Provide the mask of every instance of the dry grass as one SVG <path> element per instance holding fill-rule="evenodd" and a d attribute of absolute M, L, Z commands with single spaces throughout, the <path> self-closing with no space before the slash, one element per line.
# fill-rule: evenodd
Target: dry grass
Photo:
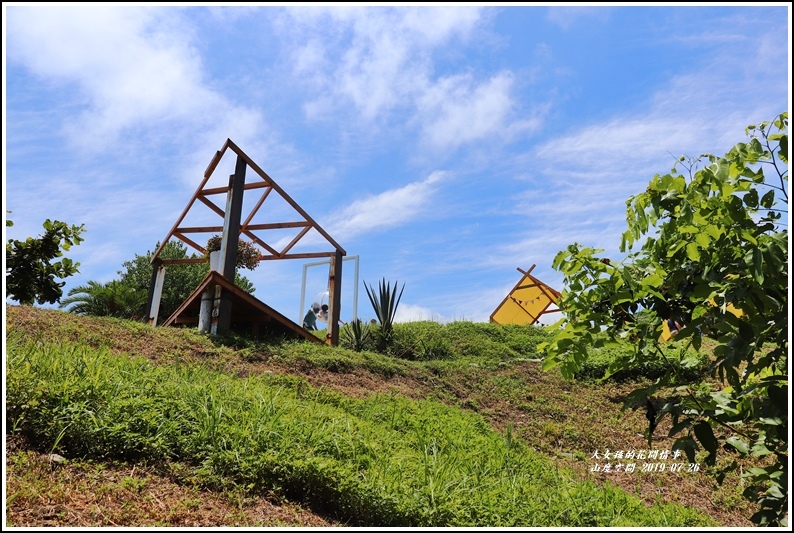
<path fill-rule="evenodd" d="M 205 527 L 209 526 L 220 527 L 330 527 L 334 523 L 294 504 L 244 496 L 232 493 L 218 494 L 176 483 L 168 476 L 149 469 L 127 464 L 104 464 L 82 461 L 53 462 L 48 455 L 26 450 L 22 443 L 9 443 L 7 438 L 6 471 L 6 525 L 16 527 Z"/>

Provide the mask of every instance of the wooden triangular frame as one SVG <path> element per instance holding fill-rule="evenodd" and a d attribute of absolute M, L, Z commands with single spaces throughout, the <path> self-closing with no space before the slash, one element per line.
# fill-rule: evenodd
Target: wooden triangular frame
<path fill-rule="evenodd" d="M 153 269 L 146 311 L 148 324 L 156 325 L 165 273 L 165 265 L 209 262 L 208 251 L 187 234 L 213 234 L 222 233 L 221 250 L 218 273 L 227 280 L 234 278 L 237 247 L 228 246 L 228 242 L 236 242 L 244 234 L 259 248 L 259 260 L 321 258 L 330 257 L 329 278 L 329 310 L 330 318 L 326 342 L 337 346 L 339 338 L 339 317 L 342 258 L 347 252 L 291 198 L 286 192 L 228 137 L 221 150 L 217 151 L 206 169 L 201 183 L 176 222 L 153 255 L 151 262 Z M 256 225 L 253 219 L 266 200 L 274 191 L 296 214 L 295 219 Z M 222 292 L 216 307 L 212 309 L 212 323 L 207 330 L 211 333 L 228 331 L 231 323 L 234 290 L 216 283 Z M 236 154 L 235 172 L 230 177 L 227 187 L 204 188 L 228 149 Z M 223 226 L 183 226 L 184 219 L 198 201 L 223 219 Z M 200 253 L 200 257 L 176 259 L 161 259 L 159 255 L 173 236 Z M 291 250 L 312 228 L 325 239 L 332 249 L 323 251 L 296 253 Z M 286 246 L 278 250 L 255 233 L 259 231 L 294 229 L 298 231 Z M 246 218 L 242 217 L 244 192 L 255 189 L 264 190 Z M 226 194 L 226 210 L 222 209 L 207 197 L 218 194 Z M 251 169 L 262 181 L 246 182 L 246 168 Z M 208 326 L 205 321 L 198 326 L 204 332 Z"/>
<path fill-rule="evenodd" d="M 291 333 L 293 337 L 301 338 L 322 344 L 323 342 L 310 331 L 305 330 L 271 307 L 240 288 L 217 272 L 211 271 L 188 297 L 172 314 L 162 325 L 169 326 L 176 325 L 185 314 L 190 306 L 195 306 L 196 302 L 201 299 L 202 295 L 207 288 L 215 285 L 219 285 L 232 293 L 234 299 L 242 300 L 251 307 L 255 308 L 261 316 L 278 325 L 283 331 Z M 190 318 L 188 322 L 194 323 L 198 320 Z"/>
<path fill-rule="evenodd" d="M 153 255 L 152 264 L 156 261 L 164 248 L 171 238 L 175 237 L 204 256 L 208 253 L 205 248 L 187 235 L 200 234 L 216 234 L 223 231 L 223 226 L 180 226 L 185 218 L 198 200 L 224 220 L 226 212 L 208 197 L 220 194 L 228 194 L 230 187 L 204 188 L 227 150 L 230 150 L 246 162 L 247 167 L 263 180 L 244 184 L 244 190 L 264 189 L 254 207 L 241 224 L 239 234 L 244 235 L 260 248 L 260 260 L 321 258 L 334 256 L 336 254 L 346 255 L 345 250 L 285 192 L 282 188 L 233 142 L 228 137 L 221 150 L 217 151 L 207 168 L 201 183 L 174 225 Z M 264 224 L 254 224 L 254 217 L 267 199 L 275 191 L 297 214 L 296 219 Z M 315 229 L 331 246 L 334 250 L 302 253 L 290 253 L 293 248 L 311 229 Z M 282 249 L 277 250 L 257 233 L 263 230 L 299 228 L 296 236 Z M 180 259 L 161 259 L 162 264 L 170 264 L 207 262 L 205 257 Z"/>

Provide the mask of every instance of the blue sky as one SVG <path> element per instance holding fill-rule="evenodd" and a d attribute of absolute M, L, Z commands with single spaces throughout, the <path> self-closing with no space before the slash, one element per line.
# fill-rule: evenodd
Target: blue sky
<path fill-rule="evenodd" d="M 518 270 L 537 265 L 532 274 L 560 290 L 563 277 L 550 267 L 555 254 L 573 242 L 602 249 L 617 258 L 628 196 L 642 191 L 655 173 L 666 173 L 679 155 L 722 154 L 744 138 L 744 128 L 790 108 L 791 16 L 789 4 L 583 6 L 561 4 L 422 6 L 288 6 L 186 7 L 4 3 L 4 131 L 3 204 L 15 226 L 4 229 L 6 239 L 40 235 L 45 218 L 86 225 L 85 241 L 66 255 L 81 263 L 80 273 L 66 280 L 65 292 L 90 280 L 105 282 L 117 278 L 123 262 L 148 252 L 167 235 L 192 196 L 215 152 L 230 138 L 268 174 L 359 263 L 358 316 L 374 317 L 362 285 L 383 279 L 405 286 L 397 320 L 486 320 L 520 278 Z M 299 320 L 302 272 L 309 260 L 265 261 L 254 271 L 241 271 L 256 285 L 254 295 L 294 320 Z M 326 289 L 327 267 L 307 267 L 306 299 Z M 344 262 L 342 320 L 352 316 L 353 261 Z"/>

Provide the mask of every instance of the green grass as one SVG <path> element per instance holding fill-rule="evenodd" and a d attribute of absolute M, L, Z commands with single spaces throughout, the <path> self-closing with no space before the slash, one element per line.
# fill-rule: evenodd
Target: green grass
<path fill-rule="evenodd" d="M 430 400 L 412 400 L 397 395 L 377 394 L 357 399 L 308 385 L 304 380 L 277 375 L 257 375 L 242 379 L 197 362 L 156 365 L 144 358 L 112 353 L 107 346 L 93 347 L 78 343 L 30 341 L 12 330 L 7 337 L 7 413 L 9 428 L 45 448 L 69 456 L 156 464 L 175 460 L 188 465 L 204 486 L 221 489 L 240 488 L 253 493 L 272 492 L 309 503 L 314 509 L 354 525 L 405 526 L 681 526 L 708 525 L 712 521 L 696 511 L 673 505 L 644 506 L 641 501 L 617 488 L 578 481 L 543 454 L 534 453 L 512 434 L 494 432 L 480 415 Z M 372 367 L 365 355 L 350 353 L 337 354 L 342 364 Z M 316 360 L 314 348 L 304 343 L 291 357 Z M 486 344 L 487 359 L 506 357 Z M 502 387 L 509 391 L 517 384 L 506 381 Z"/>

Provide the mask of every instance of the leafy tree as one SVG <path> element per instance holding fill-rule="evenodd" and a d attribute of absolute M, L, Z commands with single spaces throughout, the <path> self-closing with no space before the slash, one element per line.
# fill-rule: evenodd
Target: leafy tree
<path fill-rule="evenodd" d="M 207 263 L 167 265 L 158 317 L 161 322 L 168 318 L 196 288 L 209 272 L 209 266 Z M 144 290 L 148 294 L 152 273 L 152 266 L 151 261 L 154 255 L 154 251 L 149 251 L 144 255 L 136 255 L 133 259 L 122 264 L 124 270 L 118 271 L 122 283 L 138 290 Z M 186 245 L 178 241 L 169 241 L 162 250 L 159 257 L 163 259 L 181 259 L 188 258 Z M 236 273 L 235 278 L 235 285 L 252 294 L 255 289 L 250 280 Z M 156 243 L 155 249 L 159 248 L 160 243 Z M 192 254 L 193 258 L 200 257 L 196 254 Z"/>
<path fill-rule="evenodd" d="M 79 286 L 70 290 L 67 297 L 61 301 L 60 306 L 73 313 L 97 316 L 106 316 L 130 319 L 140 319 L 144 313 L 147 297 L 147 291 L 136 289 L 117 280 L 103 284 L 90 280 L 87 285 Z"/>
<path fill-rule="evenodd" d="M 58 302 L 63 294 L 62 289 L 66 281 L 55 281 L 66 278 L 78 272 L 79 264 L 63 256 L 63 252 L 67 251 L 74 245 L 78 245 L 84 240 L 80 235 L 85 231 L 84 226 L 69 225 L 60 221 L 47 219 L 43 224 L 46 233 L 37 238 L 30 237 L 23 241 L 8 239 L 6 247 L 6 285 L 8 296 L 24 305 L 32 305 L 34 301 L 40 304 Z M 12 226 L 13 222 L 7 219 L 6 226 Z M 62 259 L 54 261 L 57 257 Z"/>
<path fill-rule="evenodd" d="M 788 488 L 788 232 L 781 218 L 788 205 L 788 114 L 784 112 L 771 121 L 747 127 L 748 142 L 737 143 L 723 158 L 707 154 L 695 159 L 680 158 L 670 173 L 653 177 L 645 191 L 627 199 L 627 231 L 623 234 L 620 251 L 629 254 L 620 262 L 597 256 L 602 251 L 573 244 L 557 255 L 552 265 L 566 277 L 559 305 L 565 316 L 554 339 L 547 346 L 546 369 L 557 367 L 569 378 L 581 367 L 592 347 L 615 345 L 624 347 L 627 355 L 613 361 L 609 373 L 665 357 L 660 347 L 661 322 L 674 313 L 685 325 L 672 342 L 684 353 L 690 348 L 701 350 L 704 337 L 711 337 L 712 353 L 710 379 L 692 384 L 677 373 L 674 365 L 652 385 L 636 390 L 628 397 L 627 406 L 655 395 L 666 398 L 652 425 L 666 415 L 673 419 L 669 437 L 677 437 L 672 448 L 684 451 L 692 463 L 702 449 L 706 465 L 713 465 L 720 482 L 731 469 L 736 469 L 738 456 L 755 463 L 742 474 L 750 481 L 743 495 L 758 504 L 758 510 L 751 518 L 756 524 L 787 526 Z M 656 320 L 637 320 L 638 314 L 651 312 Z M 727 460 L 716 466 L 717 453 L 728 453 Z M 631 249 L 642 241 L 638 251 Z"/>

